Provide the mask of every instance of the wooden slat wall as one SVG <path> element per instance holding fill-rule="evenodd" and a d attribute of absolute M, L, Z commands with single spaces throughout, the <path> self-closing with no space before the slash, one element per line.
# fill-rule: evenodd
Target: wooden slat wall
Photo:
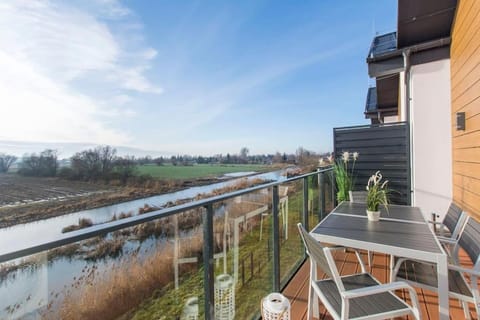
<path fill-rule="evenodd" d="M 480 220 L 480 0 L 459 0 L 452 33 L 451 56 L 452 118 L 453 176 L 453 196 L 455 201 L 470 214 Z M 455 127 L 455 118 L 456 112 L 466 112 L 466 131 L 457 131 Z"/>
<path fill-rule="evenodd" d="M 404 204 L 410 204 L 410 185 L 409 170 L 410 166 L 409 147 L 409 128 L 407 123 L 402 122 L 383 125 L 360 126 L 352 127 L 334 128 L 334 153 L 338 159 L 344 151 L 355 152 L 359 152 L 359 158 L 356 163 L 354 172 L 356 185 L 353 190 L 364 190 L 370 176 L 378 170 L 380 170 L 386 180 L 389 180 L 389 187 L 393 190 L 390 199 L 393 203 Z"/>

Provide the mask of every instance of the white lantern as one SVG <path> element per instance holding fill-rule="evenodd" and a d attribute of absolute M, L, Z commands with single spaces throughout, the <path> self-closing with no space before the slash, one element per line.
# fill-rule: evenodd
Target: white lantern
<path fill-rule="evenodd" d="M 262 300 L 262 318 L 265 320 L 290 320 L 290 302 L 286 297 L 279 293 L 271 293 Z"/>
<path fill-rule="evenodd" d="M 216 277 L 215 282 L 215 320 L 233 320 L 235 315 L 235 298 L 234 281 L 233 277 L 227 274 L 223 274 Z"/>

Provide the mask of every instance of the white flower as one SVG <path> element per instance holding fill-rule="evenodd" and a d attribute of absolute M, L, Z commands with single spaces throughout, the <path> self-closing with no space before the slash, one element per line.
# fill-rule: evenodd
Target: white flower
<path fill-rule="evenodd" d="M 329 162 L 330 163 L 334 162 L 333 161 L 333 156 L 331 153 L 331 155 L 327 157 L 327 159 Z"/>
<path fill-rule="evenodd" d="M 319 159 L 319 164 L 320 166 L 324 165 L 324 159 L 322 158 Z"/>
<path fill-rule="evenodd" d="M 369 186 L 370 184 L 374 179 L 375 177 L 373 174 L 369 179 L 367 183 Z"/>
<path fill-rule="evenodd" d="M 344 162 L 348 162 L 349 160 L 350 155 L 348 151 L 344 151 L 346 152 L 343 152 L 342 157 L 342 159 Z"/>
<path fill-rule="evenodd" d="M 382 189 L 385 187 L 388 182 L 388 180 L 386 180 L 381 186 Z"/>
<path fill-rule="evenodd" d="M 356 162 L 357 158 L 358 160 L 359 154 L 358 152 L 354 152 L 353 154 L 353 158 Z"/>

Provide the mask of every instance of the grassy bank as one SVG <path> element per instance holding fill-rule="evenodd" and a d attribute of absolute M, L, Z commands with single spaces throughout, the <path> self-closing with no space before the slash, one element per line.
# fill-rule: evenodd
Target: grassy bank
<path fill-rule="evenodd" d="M 140 174 L 148 174 L 156 178 L 167 179 L 193 179 L 198 178 L 213 177 L 229 173 L 254 171 L 259 172 L 263 172 L 272 168 L 271 166 L 261 165 L 224 164 L 226 165 L 214 164 L 201 164 L 189 166 L 174 166 L 170 164 L 160 166 L 154 165 L 148 165 L 138 166 L 138 170 Z"/>

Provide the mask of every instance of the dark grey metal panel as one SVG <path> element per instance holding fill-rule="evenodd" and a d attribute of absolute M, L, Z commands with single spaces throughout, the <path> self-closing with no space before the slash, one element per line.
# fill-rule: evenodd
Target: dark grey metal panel
<path fill-rule="evenodd" d="M 415 65 L 427 63 L 439 60 L 445 59 L 449 59 L 450 57 L 450 47 L 448 44 L 442 47 L 439 47 L 428 50 L 415 53 L 411 55 L 410 61 L 411 65 Z"/>
<path fill-rule="evenodd" d="M 451 234 L 452 233 L 453 233 L 458 223 L 461 216 L 462 210 L 459 206 L 452 202 L 443 221 L 443 224 L 447 227 Z"/>
<path fill-rule="evenodd" d="M 382 206 L 379 207 L 380 213 L 381 218 L 397 219 L 401 220 L 419 222 L 426 222 L 419 208 L 415 207 L 394 205 L 390 205 L 387 210 Z M 343 214 L 349 214 L 361 216 L 366 216 L 366 204 L 358 202 L 343 202 L 333 210 L 334 213 Z"/>
<path fill-rule="evenodd" d="M 337 158 L 345 151 L 354 152 L 359 152 L 359 157 L 355 164 L 354 177 L 355 175 L 355 182 L 354 191 L 364 191 L 370 176 L 380 169 L 384 179 L 389 180 L 389 186 L 392 191 L 390 199 L 392 203 L 397 204 L 410 205 L 410 187 L 411 183 L 410 179 L 409 130 L 408 123 L 402 122 L 393 124 L 373 125 L 350 127 L 334 128 L 334 152 Z"/>
<path fill-rule="evenodd" d="M 371 62 L 368 65 L 368 73 L 371 78 L 373 78 L 390 75 L 399 73 L 404 70 L 404 60 L 402 56 L 396 56 L 398 57 L 393 57 L 389 59 L 381 61 Z"/>
<path fill-rule="evenodd" d="M 474 264 L 477 262 L 480 255 L 480 223 L 475 220 L 475 219 L 470 217 L 467 222 L 460 236 L 459 240 L 459 244 L 461 248 L 465 250 Z"/>
<path fill-rule="evenodd" d="M 388 220 L 382 220 L 375 222 L 370 222 L 366 217 L 356 217 L 337 214 L 330 214 L 311 232 L 327 236 L 350 239 L 369 243 L 385 245 L 426 252 L 442 254 L 442 250 L 439 246 L 429 227 L 426 223 L 422 224 Z"/>

